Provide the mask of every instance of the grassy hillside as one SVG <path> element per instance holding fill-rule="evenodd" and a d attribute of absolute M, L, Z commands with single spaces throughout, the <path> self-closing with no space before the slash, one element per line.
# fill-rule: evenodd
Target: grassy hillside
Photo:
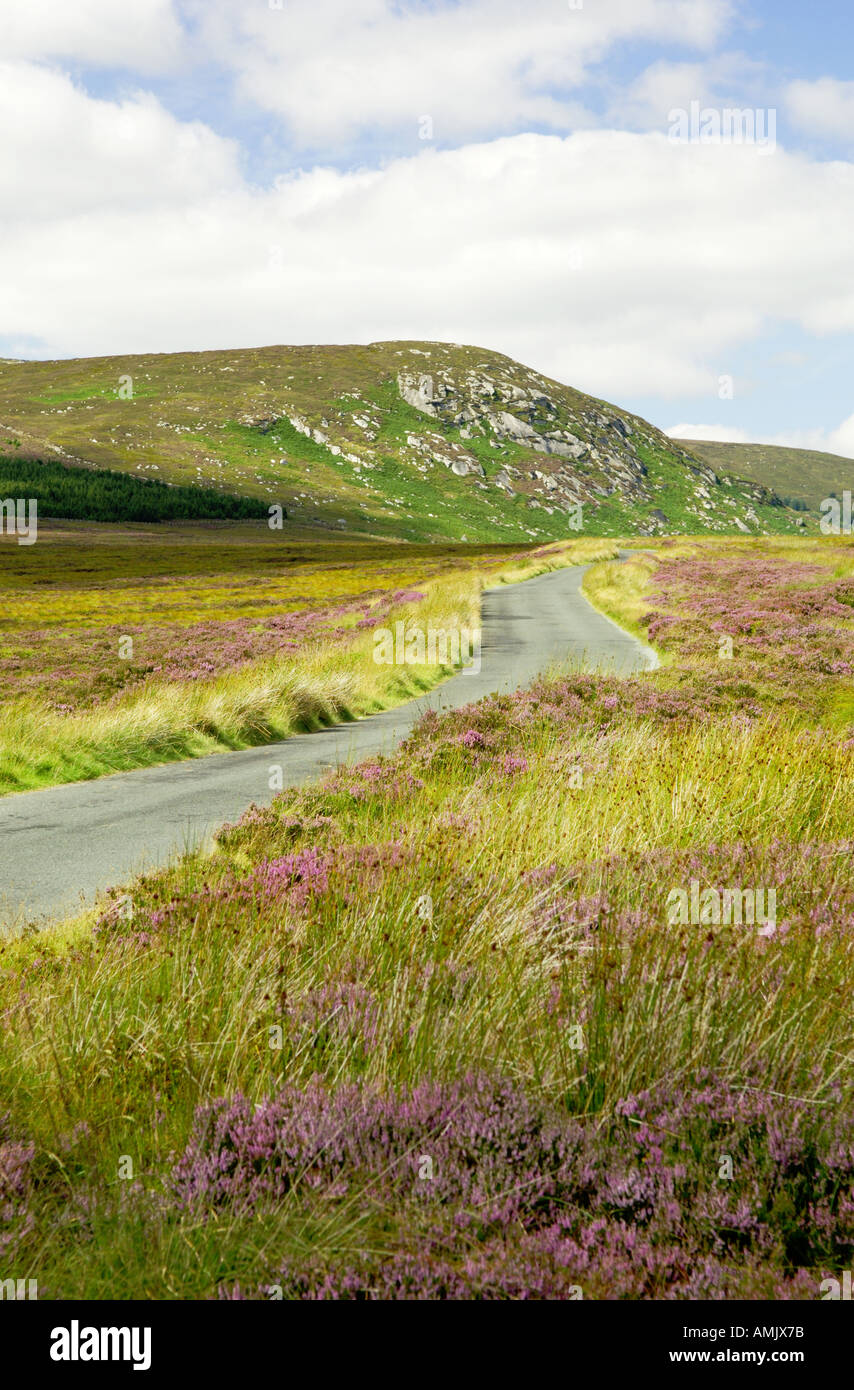
<path fill-rule="evenodd" d="M 843 489 L 854 487 L 854 459 L 817 451 L 757 444 L 673 440 L 679 445 L 707 463 L 719 473 L 731 474 L 760 483 L 789 501 L 801 500 L 817 517 L 821 501 L 832 494 L 841 495 Z"/>
<path fill-rule="evenodd" d="M 587 535 L 649 534 L 695 531 L 795 534 L 798 519 L 761 485 L 720 480 L 713 470 L 646 422 L 484 349 L 450 344 L 393 342 L 358 346 L 309 346 L 42 362 L 0 361 L 0 448 L 18 440 L 21 454 L 87 464 L 179 484 L 195 483 L 283 505 L 295 522 L 412 540 L 466 540 L 484 543 L 570 539 L 580 525 Z"/>

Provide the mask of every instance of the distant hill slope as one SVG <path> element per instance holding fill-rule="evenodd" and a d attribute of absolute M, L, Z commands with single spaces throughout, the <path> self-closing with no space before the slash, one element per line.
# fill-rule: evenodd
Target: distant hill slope
<path fill-rule="evenodd" d="M 283 504 L 294 523 L 317 523 L 405 539 L 544 540 L 571 535 L 579 501 L 585 534 L 653 534 L 682 531 L 796 532 L 799 520 L 771 492 L 753 482 L 722 482 L 712 467 L 641 419 L 485 349 L 432 342 L 389 342 L 360 346 L 305 346 L 43 362 L 0 362 L 0 441 L 20 439 L 21 453 L 131 472 L 173 483 L 198 483 Z"/>
<path fill-rule="evenodd" d="M 758 482 L 775 491 L 781 498 L 802 500 L 818 515 L 821 501 L 832 493 L 840 495 L 844 488 L 854 488 L 854 459 L 818 451 L 768 445 L 680 440 L 672 441 L 706 462 L 719 473 L 729 473 Z"/>

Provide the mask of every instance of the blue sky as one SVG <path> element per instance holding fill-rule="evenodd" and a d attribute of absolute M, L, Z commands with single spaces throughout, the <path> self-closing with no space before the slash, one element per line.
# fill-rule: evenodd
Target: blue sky
<path fill-rule="evenodd" d="M 31 0 L 0 15 L 0 245 L 0 354 L 22 357 L 59 357 L 399 337 L 481 342 L 669 427 L 700 435 L 797 443 L 854 455 L 854 258 L 850 228 L 854 219 L 854 6 L 835 0 L 525 0 L 281 0 L 142 0 L 123 8 L 108 0 Z M 673 116 L 695 103 L 710 131 L 728 108 L 755 113 L 774 140 L 676 139 Z"/>

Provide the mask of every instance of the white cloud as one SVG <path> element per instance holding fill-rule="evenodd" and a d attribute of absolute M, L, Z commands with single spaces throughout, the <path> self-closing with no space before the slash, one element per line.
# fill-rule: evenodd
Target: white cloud
<path fill-rule="evenodd" d="M 127 66 L 143 72 L 156 71 L 172 66 L 183 45 L 183 32 L 174 11 L 172 0 L 134 0 L 123 4 L 116 0 L 28 0 L 17 4 L 12 1 L 0 7 L 0 52 L 4 60 L 60 58 L 71 59 L 94 66 L 106 65 Z"/>
<path fill-rule="evenodd" d="M 133 209 L 142 217 L 141 227 L 154 208 L 162 204 L 182 205 L 223 189 L 240 187 L 237 146 L 215 135 L 202 122 L 181 123 L 147 93 L 139 93 L 120 103 L 92 99 L 63 74 L 33 64 L 0 62 L 0 173 L 0 220 L 7 225 L 47 220 L 67 229 L 68 219 L 85 211 L 101 211 L 104 227 L 120 213 Z"/>
<path fill-rule="evenodd" d="M 4 189 L 3 329 L 10 338 L 38 343 L 37 355 L 54 356 L 419 337 L 480 343 L 508 353 L 564 381 L 618 402 L 636 394 L 674 400 L 711 391 L 724 354 L 782 319 L 808 326 L 830 322 L 854 330 L 854 296 L 838 292 L 850 278 L 849 227 L 854 219 L 854 166 L 814 163 L 781 150 L 765 159 L 748 147 L 673 146 L 664 135 L 585 130 L 567 138 L 528 134 L 395 160 L 381 168 L 349 172 L 320 168 L 282 178 L 274 190 L 253 189 L 240 178 L 235 148 L 204 126 L 179 123 L 148 95 L 122 104 L 91 99 L 64 77 L 25 65 L 8 65 L 0 86 L 0 119 L 10 136 L 0 152 L 0 187 Z"/>
<path fill-rule="evenodd" d="M 715 51 L 737 7 L 731 0 L 585 0 L 581 10 L 562 0 L 284 0 L 279 10 L 262 0 L 29 1 L 0 8 L 0 287 L 5 341 L 43 356 L 412 337 L 481 342 L 606 399 L 707 397 L 714 413 L 717 375 L 736 350 L 783 322 L 815 335 L 854 330 L 849 228 L 854 220 L 854 163 L 819 163 L 779 148 L 767 159 L 748 148 L 675 145 L 666 138 L 669 111 L 690 104 L 762 107 L 770 74 L 749 56 Z M 97 100 L 51 61 L 76 74 L 104 67 L 183 76 L 182 110 L 216 110 L 218 126 L 240 117 L 263 167 L 287 166 L 297 145 L 310 168 L 280 177 L 273 188 L 251 187 L 241 172 L 242 149 L 201 121 L 182 121 L 146 90 Z M 854 81 L 790 82 L 784 97 L 794 126 L 810 135 L 848 139 L 854 126 Z M 765 437 L 854 456 L 854 415 L 836 428 Z M 660 40 L 669 56 L 617 85 L 607 61 L 613 49 L 652 57 Z M 317 164 L 310 151 L 329 149 L 340 164 L 349 144 L 371 154 L 370 167 L 345 171 Z M 752 442 L 732 426 L 682 424 L 671 431 L 690 437 Z M 420 117 L 433 117 L 433 143 L 416 138 Z M 604 116 L 585 106 L 595 85 Z M 772 365 L 797 365 L 795 354 L 779 354 Z M 691 61 L 672 61 L 679 45 Z M 534 126 L 554 134 L 516 134 Z"/>
<path fill-rule="evenodd" d="M 847 143 L 854 141 L 854 81 L 845 81 L 825 77 L 814 81 L 798 80 L 789 84 L 786 95 L 790 117 L 795 124 L 810 134 L 825 137 L 839 137 Z"/>
<path fill-rule="evenodd" d="M 608 113 L 609 123 L 641 130 L 666 130 L 670 122 L 670 112 L 674 109 L 689 111 L 692 102 L 699 102 L 702 108 L 764 108 L 767 104 L 767 77 L 762 66 L 739 53 L 717 54 L 698 62 L 677 62 L 662 60 L 651 64 L 630 85 L 616 88 Z"/>
<path fill-rule="evenodd" d="M 420 117 L 430 115 L 440 144 L 537 125 L 563 131 L 591 121 L 577 104 L 555 96 L 580 85 L 613 44 L 626 40 L 662 40 L 704 50 L 717 39 L 733 11 L 731 0 L 596 0 L 577 9 L 560 0 L 440 0 L 435 4 L 400 4 L 390 0 L 289 0 L 277 9 L 240 0 L 189 0 L 188 9 L 197 22 L 199 39 L 209 53 L 237 73 L 240 96 L 283 117 L 294 139 L 308 146 L 356 137 L 363 132 L 416 131 Z"/>
<path fill-rule="evenodd" d="M 677 424 L 663 431 L 671 437 L 690 440 L 771 445 L 820 451 L 854 459 L 854 414 L 845 420 L 835 429 L 788 430 L 769 433 L 750 433 L 743 429 L 717 425 L 693 424 Z"/>
<path fill-rule="evenodd" d="M 833 452 L 846 457 L 854 458 L 854 413 L 833 431 L 828 436 L 827 448 L 829 452 Z"/>

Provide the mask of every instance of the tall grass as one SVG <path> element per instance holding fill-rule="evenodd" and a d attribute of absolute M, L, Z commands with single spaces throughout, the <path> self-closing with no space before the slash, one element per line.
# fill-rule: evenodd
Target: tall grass
<path fill-rule="evenodd" d="M 9 1109 L 8 1140 L 34 1147 L 25 1213 L 11 1219 L 16 1277 L 37 1277 L 47 1296 L 205 1298 L 238 1285 L 253 1294 L 296 1270 L 309 1290 L 392 1289 L 384 1270 L 416 1290 L 482 1287 L 484 1259 L 501 1269 L 492 1296 L 523 1296 L 562 1269 L 590 1297 L 815 1296 L 823 1271 L 848 1267 L 854 1245 L 850 1138 L 836 1133 L 854 1106 L 854 1028 L 849 1004 L 854 936 L 851 826 L 854 822 L 854 747 L 814 726 L 800 707 L 696 712 L 693 686 L 680 705 L 655 700 L 667 672 L 618 681 L 571 672 L 519 696 L 504 696 L 423 724 L 393 758 L 341 769 L 321 786 L 286 793 L 221 832 L 213 854 L 197 853 L 131 885 L 133 916 L 107 901 L 99 917 L 7 943 L 0 955 L 0 1112 Z M 323 1164 L 364 1125 L 363 1097 L 400 1095 L 404 1119 L 419 1111 L 412 1095 L 429 1081 L 452 1098 L 442 1131 L 404 1127 L 406 1161 L 450 1143 L 445 1165 L 474 1172 L 484 1197 L 497 1164 L 503 1193 L 521 1182 L 541 1131 L 513 1115 L 520 1094 L 562 1126 L 576 1159 L 562 1158 L 557 1244 L 535 1260 L 553 1175 L 535 1212 L 487 1215 L 443 1188 L 427 1208 L 408 1178 L 391 1188 L 383 1137 L 397 1121 L 382 1120 L 359 1162 L 329 1176 Z M 183 1206 L 175 1194 L 175 1155 L 201 1139 L 199 1108 L 240 1093 L 257 1116 L 282 1087 L 306 1127 L 315 1078 L 321 1078 L 325 1106 L 341 1105 L 347 1136 L 329 1136 L 305 1167 L 277 1151 L 274 1124 L 254 1155 L 252 1182 L 274 1171 L 288 1179 L 269 1199 Z M 778 906 L 772 932 L 751 924 L 673 924 L 667 895 L 695 878 L 704 886 L 774 887 Z M 487 1115 L 485 1144 L 453 1129 L 471 1075 L 503 1078 L 509 1090 Z M 720 1154 L 736 1155 L 733 1182 L 719 1181 Z M 228 1173 L 235 1154 L 226 1144 L 219 1155 Z M 118 1176 L 130 1156 L 133 1180 Z"/>
<path fill-rule="evenodd" d="M 383 666 L 373 662 L 374 637 L 369 630 L 334 640 L 309 641 L 301 652 L 256 661 L 212 678 L 189 681 L 150 680 L 105 704 L 68 714 L 58 713 L 43 699 L 11 700 L 0 712 L 0 793 L 85 779 L 108 773 L 275 741 L 294 733 L 376 712 L 424 692 L 451 674 L 453 668 L 431 665 Z M 485 584 L 515 582 L 540 572 L 613 553 L 614 546 L 608 541 L 582 541 L 550 547 L 525 561 L 516 558 L 504 568 L 464 569 L 422 584 L 423 600 L 395 605 L 383 618 L 383 626 L 411 619 L 423 626 L 448 629 L 480 626 L 480 595 Z"/>

